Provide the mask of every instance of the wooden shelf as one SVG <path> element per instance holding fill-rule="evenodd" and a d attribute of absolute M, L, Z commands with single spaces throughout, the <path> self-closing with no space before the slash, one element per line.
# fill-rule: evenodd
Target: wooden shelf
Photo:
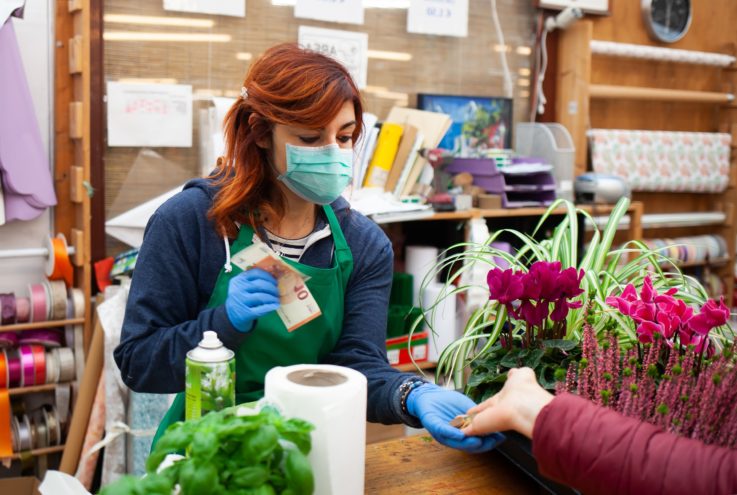
<path fill-rule="evenodd" d="M 85 323 L 85 318 L 73 318 L 75 319 L 56 320 L 28 323 L 0 326 L 0 332 L 11 331 L 21 331 L 37 329 L 54 328 L 70 325 L 81 325 Z"/>
<path fill-rule="evenodd" d="M 437 363 L 433 362 L 426 361 L 426 362 L 411 363 L 400 365 L 394 366 L 392 367 L 402 372 L 411 372 L 419 370 L 417 369 L 424 370 L 433 369 L 437 367 Z"/>
<path fill-rule="evenodd" d="M 730 261 L 730 257 L 720 257 L 708 260 L 704 260 L 698 261 L 698 260 L 683 262 L 676 262 L 676 266 L 679 268 L 687 268 L 694 267 L 707 266 L 711 267 L 724 266 Z M 663 266 L 671 266 L 667 264 Z"/>
<path fill-rule="evenodd" d="M 36 457 L 49 454 L 60 453 L 64 450 L 65 445 L 59 445 L 57 446 L 48 447 L 36 449 L 30 451 L 31 456 Z M 10 458 L 13 460 L 21 460 L 21 453 L 14 453 Z"/>
<path fill-rule="evenodd" d="M 8 388 L 8 392 L 11 397 L 14 396 L 29 394 L 42 392 L 53 391 L 59 385 L 68 385 L 74 382 L 59 382 L 61 383 L 56 383 L 36 385 L 25 387 Z"/>
<path fill-rule="evenodd" d="M 443 212 L 438 212 L 433 215 L 416 219 L 415 221 L 452 220 L 464 220 L 474 218 L 524 217 L 525 216 L 542 216 L 548 211 L 548 207 L 525 207 L 521 208 L 512 208 L 482 209 L 474 208 L 465 211 Z M 588 213 L 605 214 L 610 213 L 613 209 L 615 205 L 601 205 L 577 204 L 575 207 Z M 562 207 L 554 210 L 551 214 L 556 215 L 566 214 L 567 209 Z M 632 202 L 629 210 L 634 209 L 637 202 Z M 405 221 L 414 221 L 412 220 L 402 220 Z"/>

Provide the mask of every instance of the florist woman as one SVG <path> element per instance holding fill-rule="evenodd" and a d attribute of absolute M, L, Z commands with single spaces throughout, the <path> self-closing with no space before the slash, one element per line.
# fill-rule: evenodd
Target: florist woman
<path fill-rule="evenodd" d="M 485 451 L 497 444 L 498 435 L 467 437 L 447 423 L 475 404 L 465 396 L 422 381 L 414 375 L 396 372 L 386 361 L 385 336 L 393 263 L 392 245 L 376 225 L 351 208 L 340 195 L 352 178 L 353 145 L 362 133 L 362 106 L 358 90 L 345 68 L 332 59 L 289 43 L 271 48 L 252 65 L 243 84 L 242 95 L 229 110 L 224 123 L 226 149 L 217 169 L 209 178 L 189 181 L 181 192 L 162 205 L 148 223 L 130 291 L 121 340 L 114 354 L 125 384 L 137 392 L 170 393 L 183 391 L 185 354 L 201 341 L 204 330 L 215 330 L 222 342 L 236 353 L 236 380 L 237 402 L 255 401 L 263 395 L 264 374 L 272 367 L 304 363 L 325 363 L 350 367 L 366 375 L 368 382 L 368 419 L 373 422 L 406 424 L 427 429 L 438 442 L 467 451 Z M 279 305 L 277 282 L 269 273 L 255 268 L 244 272 L 230 263 L 230 256 L 251 245 L 257 237 L 309 278 L 307 283 L 323 314 L 290 333 L 275 312 Z M 159 427 L 158 437 L 169 424 L 183 418 L 184 397 L 180 393 Z"/>

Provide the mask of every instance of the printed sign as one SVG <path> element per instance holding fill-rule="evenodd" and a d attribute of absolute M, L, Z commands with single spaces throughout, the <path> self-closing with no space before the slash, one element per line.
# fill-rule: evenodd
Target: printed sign
<path fill-rule="evenodd" d="M 298 18 L 304 18 L 332 22 L 358 24 L 363 24 L 364 20 L 364 12 L 362 0 L 297 0 L 294 10 L 294 16 Z"/>
<path fill-rule="evenodd" d="M 468 30 L 468 0 L 411 0 L 407 18 L 407 30 L 411 33 L 466 37 Z"/>
<path fill-rule="evenodd" d="M 192 147 L 192 87 L 188 85 L 166 84 L 147 84 L 107 82 L 107 122 L 109 146 Z"/>
<path fill-rule="evenodd" d="M 343 64 L 348 70 L 359 88 L 365 88 L 367 77 L 367 63 L 368 35 L 364 33 L 299 26 L 298 43 L 304 47 L 331 56 Z"/>
<path fill-rule="evenodd" d="M 246 0 L 163 0 L 164 10 L 185 12 L 245 17 L 246 9 Z"/>

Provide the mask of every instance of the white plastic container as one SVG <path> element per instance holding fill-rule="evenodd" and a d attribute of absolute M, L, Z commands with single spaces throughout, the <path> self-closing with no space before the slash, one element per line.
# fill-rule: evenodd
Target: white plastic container
<path fill-rule="evenodd" d="M 526 122 L 517 124 L 515 130 L 515 144 L 514 149 L 517 154 L 523 156 L 540 157 L 553 166 L 553 173 L 556 183 L 556 197 L 573 201 L 573 183 L 575 171 L 575 148 L 569 132 L 563 125 L 556 123 L 532 123 Z"/>

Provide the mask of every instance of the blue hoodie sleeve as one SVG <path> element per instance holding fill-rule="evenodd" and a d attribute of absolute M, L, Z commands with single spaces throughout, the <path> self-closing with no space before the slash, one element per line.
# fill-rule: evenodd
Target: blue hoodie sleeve
<path fill-rule="evenodd" d="M 197 346 L 205 330 L 216 330 L 223 343 L 231 349 L 236 349 L 246 335 L 233 328 L 222 306 L 205 310 L 209 294 L 203 294 L 201 282 L 201 258 L 216 256 L 220 259 L 219 253 L 203 252 L 202 246 L 208 245 L 200 239 L 198 224 L 201 220 L 192 212 L 177 207 L 176 203 L 162 208 L 153 215 L 146 228 L 129 294 L 120 343 L 114 351 L 114 357 L 126 385 L 136 392 L 171 393 L 184 391 L 185 358 L 188 351 Z M 206 266 L 218 266 L 205 261 Z"/>
<path fill-rule="evenodd" d="M 417 375 L 397 372 L 388 362 L 386 350 L 386 332 L 388 308 L 393 272 L 393 250 L 390 242 L 378 226 L 356 212 L 349 212 L 350 217 L 343 225 L 344 232 L 351 248 L 354 260 L 354 269 L 349 281 L 345 297 L 343 331 L 335 349 L 323 359 L 325 363 L 349 367 L 365 375 L 368 383 L 367 416 L 368 421 L 389 424 L 403 423 L 415 427 L 420 427 L 419 419 L 401 411 L 399 386 L 408 379 L 417 379 Z M 362 242 L 351 242 L 354 233 L 359 233 Z"/>

